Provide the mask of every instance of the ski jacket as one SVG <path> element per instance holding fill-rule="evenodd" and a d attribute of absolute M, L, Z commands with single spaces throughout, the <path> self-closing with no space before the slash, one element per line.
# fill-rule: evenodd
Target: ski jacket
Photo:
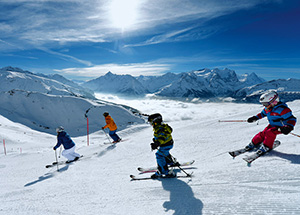
<path fill-rule="evenodd" d="M 102 128 L 106 129 L 104 128 L 109 128 L 110 131 L 114 131 L 117 130 L 117 126 L 114 121 L 110 115 L 109 115 L 105 117 L 106 125 Z"/>
<path fill-rule="evenodd" d="M 55 149 L 59 148 L 61 144 L 64 146 L 64 149 L 69 149 L 75 146 L 75 144 L 70 137 L 65 131 L 61 131 L 63 132 L 58 133 L 57 138 L 57 143 L 54 147 L 54 149 Z"/>
<path fill-rule="evenodd" d="M 265 108 L 262 111 L 262 112 L 255 116 L 259 119 L 263 119 L 261 118 L 267 117 L 270 125 L 274 127 L 281 127 L 285 125 L 291 126 L 293 129 L 296 123 L 296 116 L 295 118 L 292 114 L 292 112 L 285 103 L 281 102 L 280 101 L 277 105 L 272 108 L 269 109 Z"/>
<path fill-rule="evenodd" d="M 173 141 L 171 133 L 172 133 L 172 128 L 167 124 L 159 124 L 155 126 L 154 127 L 154 136 L 153 141 L 155 142 L 159 142 L 159 143 L 161 147 L 166 146 L 173 145 Z"/>

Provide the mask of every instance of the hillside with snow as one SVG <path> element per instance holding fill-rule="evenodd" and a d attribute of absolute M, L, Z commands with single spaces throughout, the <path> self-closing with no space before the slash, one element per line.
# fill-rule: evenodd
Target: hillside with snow
<path fill-rule="evenodd" d="M 22 90 L 32 92 L 37 92 L 46 94 L 57 95 L 66 95 L 71 96 L 84 97 L 94 99 L 93 92 L 80 86 L 77 84 L 70 81 L 59 75 L 51 75 L 47 76 L 42 74 L 37 74 L 27 71 L 25 71 L 19 68 L 11 67 L 5 67 L 0 70 L 0 92 L 5 92 L 11 90 Z"/>
<path fill-rule="evenodd" d="M 135 107 L 146 114 L 159 112 L 163 115 L 165 122 L 172 126 L 175 144 L 170 153 L 181 162 L 195 159 L 195 164 L 185 171 L 194 173 L 192 178 L 137 181 L 130 181 L 129 174 L 139 175 L 137 166 L 149 167 L 156 165 L 155 154 L 150 148 L 153 132 L 150 124 L 138 124 L 129 126 L 118 133 L 124 140 L 114 146 L 102 144 L 108 141 L 103 131 L 97 131 L 90 135 L 90 145 L 87 147 L 87 136 L 72 137 L 77 146 L 76 151 L 85 157 L 74 163 L 57 167 L 46 169 L 45 165 L 55 162 L 55 155 L 52 148 L 56 143 L 56 136 L 36 131 L 22 125 L 11 121 L 0 115 L 0 134 L 6 145 L 6 156 L 2 147 L 0 147 L 0 214 L 18 215 L 25 214 L 38 215 L 42 214 L 53 215 L 61 214 L 142 215 L 156 214 L 177 215 L 223 215 L 232 214 L 239 215 L 248 214 L 259 215 L 264 214 L 283 215 L 300 214 L 300 200 L 299 196 L 300 138 L 290 135 L 279 135 L 277 139 L 282 143 L 277 149 L 255 161 L 248 167 L 242 159 L 246 154 L 232 159 L 228 151 L 244 147 L 256 133 L 262 130 L 268 124 L 264 118 L 257 123 L 219 123 L 219 119 L 246 119 L 262 110 L 262 106 L 258 104 L 210 103 L 195 104 L 168 100 L 143 99 L 135 100 L 121 100 L 115 97 L 109 97 L 113 102 Z M 300 119 L 300 100 L 287 103 L 296 117 Z M 298 122 L 293 132 L 300 135 Z M 118 110 L 112 116 L 118 121 Z M 102 99 L 107 99 L 104 95 L 97 95 Z M 185 175 L 177 170 L 177 175 Z M 73 132 L 70 127 L 66 132 Z M 60 161 L 66 159 L 61 156 Z"/>
<path fill-rule="evenodd" d="M 24 125 L 38 131 L 46 132 L 51 134 L 55 134 L 55 128 L 61 125 L 70 130 L 70 134 L 76 136 L 81 136 L 87 134 L 87 126 L 90 132 L 95 132 L 100 130 L 105 124 L 104 118 L 102 114 L 106 112 L 113 114 L 117 117 L 118 128 L 121 130 L 133 124 L 143 123 L 145 121 L 138 116 L 133 115 L 131 107 L 126 107 L 108 102 L 97 100 L 94 96 L 92 92 L 58 75 L 52 75 L 48 76 L 36 74 L 16 68 L 10 67 L 5 67 L 0 70 L 0 99 L 1 103 L 0 110 L 0 114 L 10 120 Z"/>

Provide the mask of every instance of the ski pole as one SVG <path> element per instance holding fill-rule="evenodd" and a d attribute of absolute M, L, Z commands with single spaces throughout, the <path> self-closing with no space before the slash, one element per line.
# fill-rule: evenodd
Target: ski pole
<path fill-rule="evenodd" d="M 102 129 L 110 143 L 112 144 L 112 143 L 104 129 Z"/>
<path fill-rule="evenodd" d="M 57 171 L 59 171 L 58 163 L 57 152 L 55 149 L 55 155 L 57 166 Z"/>
<path fill-rule="evenodd" d="M 290 134 L 291 134 L 300 138 L 300 135 L 296 134 L 295 134 L 291 132 Z"/>
<path fill-rule="evenodd" d="M 60 147 L 60 151 L 58 157 L 59 159 L 61 157 L 62 151 L 62 144 Z"/>
<path fill-rule="evenodd" d="M 177 165 L 176 166 L 189 177 L 191 177 L 191 175 L 187 173 L 184 169 L 181 168 L 179 164 Z M 160 149 L 157 149 L 163 156 L 171 162 L 172 162 L 174 161 L 170 160 L 170 158 L 165 155 Z"/>
<path fill-rule="evenodd" d="M 220 120 L 217 122 L 247 122 L 247 120 Z"/>

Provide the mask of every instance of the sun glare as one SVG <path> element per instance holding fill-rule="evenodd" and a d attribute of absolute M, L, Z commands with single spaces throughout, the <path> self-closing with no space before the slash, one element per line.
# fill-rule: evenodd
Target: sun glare
<path fill-rule="evenodd" d="M 127 29 L 133 26 L 136 22 L 137 17 L 139 0 L 113 0 L 112 4 L 111 5 L 111 18 L 113 27 L 117 28 L 121 28 L 123 30 Z"/>

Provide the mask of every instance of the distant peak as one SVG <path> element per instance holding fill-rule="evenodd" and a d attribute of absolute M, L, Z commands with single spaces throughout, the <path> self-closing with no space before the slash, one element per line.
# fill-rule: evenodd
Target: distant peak
<path fill-rule="evenodd" d="M 105 75 L 111 76 L 109 75 L 115 75 L 110 71 L 108 71 Z"/>

